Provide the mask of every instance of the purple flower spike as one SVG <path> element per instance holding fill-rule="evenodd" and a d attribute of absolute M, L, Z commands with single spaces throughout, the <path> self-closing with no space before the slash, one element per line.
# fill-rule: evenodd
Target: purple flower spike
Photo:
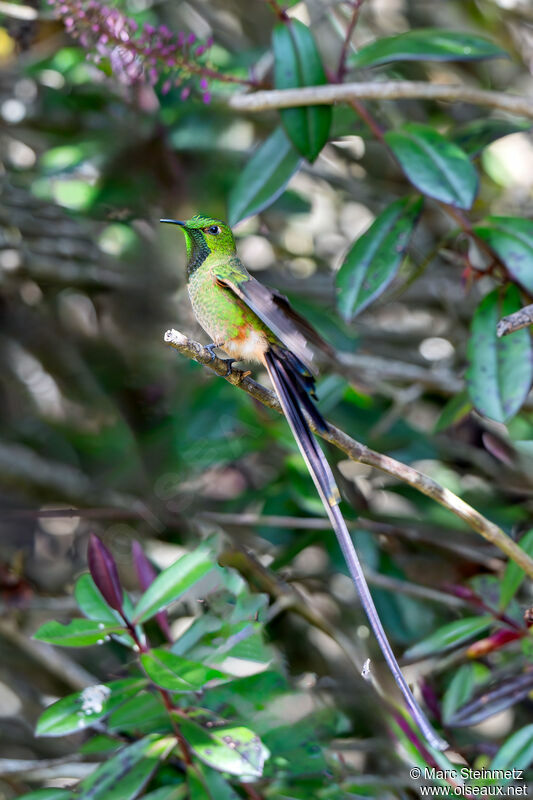
<path fill-rule="evenodd" d="M 205 77 L 201 79 L 200 83 L 200 87 L 203 89 L 207 89 L 208 87 L 208 82 L 206 78 Z"/>
<path fill-rule="evenodd" d="M 116 563 L 111 553 L 98 536 L 91 534 L 89 540 L 87 559 L 90 572 L 95 584 L 110 607 L 122 613 L 123 607 L 123 593 L 117 569 Z"/>
<path fill-rule="evenodd" d="M 140 585 L 143 591 L 147 590 L 157 576 L 156 571 L 146 556 L 139 542 L 134 540 L 132 544 L 132 550 L 133 558 Z M 173 641 L 170 629 L 167 612 L 161 611 L 156 614 L 156 619 L 161 630 L 169 642 Z"/>
<path fill-rule="evenodd" d="M 205 92 L 202 97 L 203 102 L 204 104 L 208 104 L 210 103 L 212 98 L 210 93 L 209 92 Z"/>

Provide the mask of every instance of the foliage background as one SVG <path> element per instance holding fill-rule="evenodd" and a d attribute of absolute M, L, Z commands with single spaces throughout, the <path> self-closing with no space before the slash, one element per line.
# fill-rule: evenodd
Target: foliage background
<path fill-rule="evenodd" d="M 174 229 L 158 226 L 159 216 L 186 218 L 199 210 L 224 218 L 239 175 L 259 143 L 279 124 L 276 111 L 252 115 L 232 111 L 225 99 L 240 87 L 216 82 L 181 100 L 181 88 L 138 88 L 92 63 L 44 5 L 38 20 L 24 21 L 9 13 L 0 18 L 1 196 L 0 200 L 1 354 L 0 480 L 2 489 L 1 583 L 0 748 L 4 759 L 68 758 L 45 775 L 19 768 L 1 778 L 0 791 L 8 799 L 32 788 L 84 776 L 85 763 L 71 758 L 83 738 L 36 739 L 31 731 L 46 702 L 118 672 L 125 656 L 111 646 L 63 656 L 29 638 L 44 620 L 73 617 L 72 582 L 85 569 L 88 533 L 97 532 L 115 555 L 125 587 L 138 591 L 129 548 L 137 538 L 161 568 L 209 533 L 219 535 L 225 564 L 240 567 L 251 588 L 269 592 L 274 606 L 266 631 L 281 666 L 302 695 L 285 709 L 288 723 L 315 709 L 342 708 L 346 721 L 323 735 L 337 770 L 334 785 L 363 776 L 352 793 L 402 796 L 414 790 L 403 759 L 390 747 L 383 712 L 338 643 L 348 641 L 358 663 L 377 654 L 331 534 L 321 528 L 322 510 L 283 421 L 210 372 L 167 349 L 161 334 L 172 325 L 205 342 L 192 316 L 185 290 L 183 242 Z M 390 286 L 351 323 L 336 312 L 334 275 L 351 245 L 387 205 L 411 191 L 402 171 L 352 107 L 336 107 L 329 142 L 312 165 L 305 161 L 280 198 L 236 228 L 239 252 L 254 275 L 283 291 L 347 358 L 355 386 L 326 364 L 318 388 L 324 414 L 355 438 L 432 476 L 519 540 L 531 526 L 531 400 L 504 425 L 473 411 L 464 389 L 470 326 L 480 299 L 511 276 L 492 270 L 479 247 L 436 202 L 427 201 L 406 258 Z M 477 726 L 446 726 L 454 749 L 471 764 L 486 765 L 510 735 L 525 728 L 531 709 L 530 643 L 522 618 L 531 600 L 526 586 L 507 612 L 521 634 L 503 645 L 497 587 L 505 570 L 502 554 L 429 499 L 389 476 L 345 460 L 329 449 L 385 627 L 399 653 L 460 618 L 489 614 L 494 640 L 468 656 L 464 637 L 446 652 L 441 638 L 427 661 L 414 654 L 407 675 L 421 685 L 434 713 L 466 704 L 482 688 L 508 686 L 505 702 L 492 705 Z M 532 94 L 531 55 L 533 20 L 529 3 L 474 0 L 446 3 L 369 0 L 361 5 L 353 45 L 426 26 L 484 35 L 509 52 L 510 58 L 476 62 L 400 61 L 385 67 L 347 72 L 359 79 L 403 78 Z M 532 209 L 533 145 L 526 121 L 466 104 L 400 100 L 367 104 L 384 129 L 397 129 L 405 122 L 425 123 L 454 138 L 472 120 L 505 119 L 504 136 L 475 154 L 480 186 L 469 220 L 474 224 L 492 214 L 530 218 Z M 141 22 L 215 38 L 209 62 L 224 73 L 245 77 L 250 66 L 267 81 L 271 73 L 270 37 L 275 18 L 268 3 L 233 0 L 174 4 L 127 0 L 119 8 Z M 353 9 L 350 4 L 307 1 L 291 10 L 313 30 L 328 74 L 334 73 Z M 282 605 L 292 586 L 338 641 Z M 51 507 L 80 508 L 79 516 L 45 517 L 34 512 Z M 181 607 L 176 630 L 199 611 L 194 600 Z M 461 668 L 464 684 L 454 702 L 448 690 Z M 523 375 L 531 361 L 529 334 L 522 350 Z M 299 796 L 299 777 L 291 795 L 266 787 L 267 797 Z M 314 519 L 302 530 L 293 529 L 293 517 Z M 328 783 L 322 776 L 312 791 L 323 797 Z M 528 729 L 523 746 L 530 761 L 532 734 Z M 533 247 L 525 266 L 533 276 Z"/>

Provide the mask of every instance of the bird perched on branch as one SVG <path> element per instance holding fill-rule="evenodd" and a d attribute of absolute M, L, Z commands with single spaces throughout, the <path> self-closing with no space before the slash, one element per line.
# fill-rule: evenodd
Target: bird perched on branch
<path fill-rule="evenodd" d="M 281 406 L 317 489 L 336 535 L 349 571 L 380 647 L 414 720 L 430 745 L 443 750 L 447 745 L 435 732 L 414 697 L 398 665 L 370 594 L 356 551 L 339 507 L 340 495 L 330 467 L 312 432 L 309 422 L 320 432 L 327 430 L 327 424 L 315 405 L 313 355 L 312 344 L 332 356 L 334 352 L 304 319 L 292 309 L 287 299 L 276 291 L 268 288 L 251 276 L 236 254 L 235 241 L 230 227 L 220 220 L 199 214 L 186 221 L 164 219 L 160 221 L 180 226 L 185 236 L 187 252 L 188 290 L 195 316 L 212 341 L 208 348 L 214 356 L 213 350 L 218 347 L 227 354 L 228 373 L 234 361 L 258 362 L 267 369 Z"/>

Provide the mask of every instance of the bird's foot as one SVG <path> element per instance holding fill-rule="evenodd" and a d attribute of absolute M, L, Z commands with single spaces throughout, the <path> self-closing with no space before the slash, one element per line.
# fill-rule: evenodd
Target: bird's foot
<path fill-rule="evenodd" d="M 215 355 L 214 350 L 218 348 L 218 345 L 214 342 L 209 343 L 211 344 L 206 345 L 204 349 L 208 351 L 210 353 L 212 362 L 215 358 Z"/>
<path fill-rule="evenodd" d="M 232 366 L 236 361 L 236 359 L 232 358 L 226 358 L 228 359 L 223 359 L 223 360 L 227 367 L 226 373 L 225 373 L 224 377 L 228 377 L 231 374 L 232 370 Z"/>

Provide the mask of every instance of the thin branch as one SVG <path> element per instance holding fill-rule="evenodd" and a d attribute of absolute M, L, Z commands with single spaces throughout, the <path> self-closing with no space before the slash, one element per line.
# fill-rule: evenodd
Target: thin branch
<path fill-rule="evenodd" d="M 502 337 L 520 329 L 533 325 L 533 304 L 524 307 L 517 311 L 509 315 L 504 317 L 498 322 L 497 329 L 497 336 Z"/>
<path fill-rule="evenodd" d="M 346 73 L 346 60 L 352 36 L 358 21 L 360 9 L 364 1 L 365 0 L 352 0 L 352 14 L 346 30 L 346 32 L 341 51 L 337 71 L 337 81 L 341 84 Z"/>
<path fill-rule="evenodd" d="M 311 105 L 326 105 L 363 99 L 380 100 L 418 99 L 438 101 L 461 102 L 493 108 L 533 119 L 533 99 L 523 96 L 474 88 L 461 84 L 455 85 L 433 84 L 427 82 L 409 81 L 388 81 L 380 82 L 372 81 L 304 87 L 293 89 L 262 91 L 251 93 L 233 95 L 228 102 L 231 108 L 241 111 L 257 112 L 274 109 Z"/>
<path fill-rule="evenodd" d="M 454 559 L 460 558 L 475 563 L 481 564 L 491 571 L 500 572 L 504 564 L 495 552 L 493 556 L 487 549 L 457 541 L 458 534 L 465 538 L 462 532 L 431 526 L 431 533 L 417 527 L 406 521 L 405 526 L 362 517 L 358 517 L 353 523 L 348 522 L 348 528 L 355 530 L 362 529 L 377 535 L 395 539 L 404 539 L 411 542 L 429 545 L 444 551 Z M 249 512 L 235 513 L 212 511 L 201 511 L 196 516 L 201 520 L 210 521 L 222 525 L 242 527 L 275 527 L 311 531 L 331 531 L 331 525 L 326 517 L 298 517 L 283 515 L 263 515 Z"/>
<path fill-rule="evenodd" d="M 434 500 L 468 524 L 471 528 L 497 547 L 520 566 L 533 579 L 533 559 L 496 525 L 487 519 L 455 494 L 424 474 L 388 456 L 372 450 L 352 438 L 335 426 L 328 424 L 327 430 L 319 435 L 342 451 L 353 461 L 366 464 L 393 476 Z M 238 386 L 267 407 L 282 413 L 277 398 L 273 392 L 250 378 L 240 370 L 233 370 L 226 376 L 227 366 L 223 359 L 211 357 L 211 353 L 199 343 L 189 339 L 177 330 L 168 330 L 164 336 L 164 340 L 183 354 L 209 368 L 232 384 Z M 309 425 L 314 429 L 312 420 Z"/>

